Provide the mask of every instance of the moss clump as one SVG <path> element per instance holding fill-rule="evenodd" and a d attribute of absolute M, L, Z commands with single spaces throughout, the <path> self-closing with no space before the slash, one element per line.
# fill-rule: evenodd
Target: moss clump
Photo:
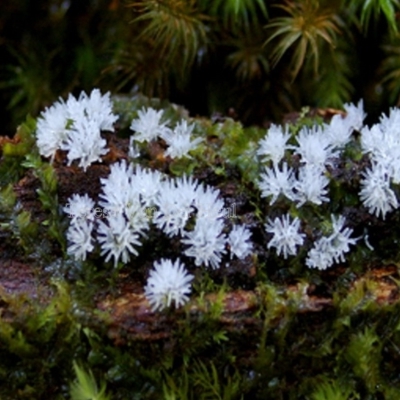
<path fill-rule="evenodd" d="M 73 398 L 87 384 L 97 393 L 106 393 L 114 399 L 136 399 L 176 398 L 183 399 L 208 398 L 235 399 L 295 397 L 300 398 L 336 398 L 372 395 L 376 398 L 399 394 L 396 348 L 400 345 L 398 288 L 392 283 L 390 296 L 383 299 L 383 293 L 388 293 L 387 282 L 396 277 L 397 272 L 383 269 L 374 276 L 363 276 L 354 282 L 346 295 L 338 294 L 332 299 L 306 294 L 312 290 L 307 284 L 292 287 L 269 284 L 260 285 L 255 292 L 221 292 L 195 299 L 182 310 L 153 315 L 147 308 L 143 296 L 127 293 L 109 296 L 101 303 L 80 300 L 81 286 L 70 286 L 66 283 L 54 282 L 51 293 L 39 302 L 22 296 L 11 296 L 3 291 L 0 323 L 1 351 L 1 398 L 67 398 L 70 390 Z M 79 370 L 73 364 L 74 360 L 79 363 Z"/>

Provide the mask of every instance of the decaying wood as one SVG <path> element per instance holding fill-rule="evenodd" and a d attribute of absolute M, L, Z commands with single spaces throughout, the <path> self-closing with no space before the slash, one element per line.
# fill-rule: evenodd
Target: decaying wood
<path fill-rule="evenodd" d="M 196 318 L 206 311 L 209 305 L 216 301 L 217 294 L 210 294 L 200 301 L 192 296 L 190 303 L 185 309 L 176 310 L 172 313 L 158 313 L 151 310 L 141 288 L 132 289 L 127 285 L 122 285 L 117 295 L 99 293 L 94 307 L 104 315 L 109 335 L 117 343 L 124 343 L 125 339 L 136 340 L 155 341 L 170 337 L 176 320 L 187 318 Z M 9 251 L 0 243 L 0 301 L 0 316 L 4 315 L 4 311 L 7 307 L 7 302 L 4 296 L 25 296 L 32 301 L 42 304 L 48 303 L 53 295 L 54 291 L 48 278 L 43 278 L 33 263 L 17 259 L 14 252 Z M 242 331 L 246 329 L 260 329 L 262 324 L 262 315 L 259 310 L 268 311 L 268 304 L 261 290 L 248 291 L 236 290 L 224 294 L 222 311 L 217 320 L 228 331 Z M 58 196 L 60 205 L 65 205 L 72 193 L 87 194 L 97 201 L 100 190 L 100 180 L 109 174 L 109 165 L 106 159 L 105 164 L 91 165 L 85 173 L 80 169 L 66 166 L 61 163 L 55 164 L 58 181 Z M 368 282 L 375 283 L 368 286 L 368 296 L 381 305 L 393 303 L 399 301 L 399 291 L 397 281 L 398 275 L 397 266 L 384 266 L 369 271 L 353 280 L 349 292 Z M 334 306 L 332 298 L 315 294 L 312 285 L 297 284 L 279 288 L 279 293 L 287 293 L 287 303 L 295 297 L 298 301 L 297 313 L 321 313 Z M 25 177 L 14 186 L 19 201 L 26 210 L 30 211 L 34 219 L 38 221 L 44 219 L 42 207 L 35 193 L 41 183 L 29 170 Z M 114 144 L 115 149 L 108 157 L 110 162 L 115 161 L 115 154 L 120 158 L 126 154 L 126 142 L 124 150 Z M 247 266 L 248 276 L 253 277 L 255 273 L 253 266 Z"/>
<path fill-rule="evenodd" d="M 188 317 L 195 319 L 205 312 L 217 298 L 217 294 L 209 294 L 200 302 L 197 298 L 192 298 L 187 310 L 179 309 L 172 313 L 161 313 L 152 311 L 143 293 L 132 293 L 126 285 L 126 292 L 120 290 L 118 295 L 99 296 L 100 300 L 96 304 L 95 308 L 103 314 L 107 323 L 108 335 L 118 344 L 122 344 L 127 340 L 156 341 L 170 337 L 174 327 L 174 322 Z M 39 279 L 37 273 L 31 265 L 16 261 L 1 259 L 0 264 L 0 298 L 4 298 L 0 306 L 0 315 L 3 315 L 7 305 L 7 301 L 4 297 L 24 295 L 32 301 L 40 303 L 44 305 L 50 301 L 54 291 L 49 281 Z M 225 330 L 241 332 L 247 329 L 253 330 L 261 329 L 262 317 L 256 314 L 262 305 L 264 296 L 262 292 L 237 290 L 223 294 L 223 309 L 218 321 Z M 387 266 L 372 271 L 356 279 L 352 285 L 353 289 L 369 280 L 374 282 L 368 293 L 368 297 L 374 299 L 379 305 L 389 304 L 399 301 L 399 289 L 395 279 L 397 275 L 397 268 L 393 266 Z M 299 299 L 298 313 L 321 313 L 333 307 L 333 302 L 331 298 L 308 294 L 313 288 L 302 285 L 293 285 L 280 290 L 290 292 L 288 303 L 293 296 Z M 268 302 L 263 306 L 268 310 Z"/>

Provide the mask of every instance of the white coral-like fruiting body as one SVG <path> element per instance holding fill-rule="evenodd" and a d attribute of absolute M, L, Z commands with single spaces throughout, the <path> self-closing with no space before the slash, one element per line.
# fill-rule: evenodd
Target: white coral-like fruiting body
<path fill-rule="evenodd" d="M 186 256 L 195 258 L 195 265 L 199 266 L 203 265 L 214 269 L 218 269 L 220 265 L 222 255 L 226 252 L 225 248 L 226 240 L 226 236 L 222 232 L 224 227 L 223 222 L 220 220 L 211 221 L 207 219 L 197 219 L 195 227 L 192 231 L 187 232 L 185 231 L 183 240 L 181 242 L 189 246 L 184 252 Z"/>
<path fill-rule="evenodd" d="M 174 236 L 182 233 L 190 216 L 194 211 L 193 205 L 196 194 L 197 182 L 192 180 L 191 178 L 184 177 L 175 180 L 171 180 L 164 182 L 155 201 L 157 209 L 154 214 L 153 221 L 159 229 L 163 230 L 168 236 Z"/>
<path fill-rule="evenodd" d="M 78 165 L 85 170 L 92 163 L 100 160 L 102 156 L 108 152 L 106 145 L 106 141 L 101 137 L 100 132 L 104 130 L 114 131 L 113 125 L 118 117 L 112 113 L 112 106 L 109 93 L 103 96 L 98 89 L 94 89 L 89 96 L 83 91 L 77 99 L 70 94 L 66 102 L 60 100 L 40 114 L 38 120 L 36 134 L 38 150 L 41 155 L 45 157 L 50 157 L 53 162 L 56 151 L 60 149 L 67 151 L 67 157 L 70 164 L 76 160 L 79 160 Z"/>
<path fill-rule="evenodd" d="M 258 185 L 262 192 L 262 197 L 271 197 L 269 203 L 272 206 L 281 194 L 282 194 L 290 200 L 294 200 L 294 193 L 295 181 L 292 168 L 288 168 L 288 164 L 284 162 L 281 170 L 277 164 L 275 164 L 271 167 L 265 168 L 264 173 L 261 174 L 261 179 L 258 184 Z"/>
<path fill-rule="evenodd" d="M 105 262 L 109 261 L 113 256 L 114 260 L 114 266 L 116 267 L 120 257 L 123 263 L 127 263 L 130 259 L 129 253 L 130 254 L 138 255 L 138 251 L 132 246 L 141 246 L 141 242 L 139 240 L 139 235 L 136 231 L 132 230 L 129 224 L 121 213 L 117 213 L 109 216 L 107 219 L 107 224 L 101 220 L 99 220 L 98 233 L 98 241 L 101 245 L 101 255 L 106 255 Z"/>
<path fill-rule="evenodd" d="M 67 213 L 69 218 L 71 218 L 71 223 L 74 223 L 82 219 L 93 219 L 95 212 L 95 202 L 86 194 L 82 196 L 77 194 L 73 194 L 68 200 L 67 206 L 63 208 L 64 212 Z"/>
<path fill-rule="evenodd" d="M 376 124 L 371 127 L 364 127 L 361 132 L 361 143 L 363 152 L 369 154 L 370 157 L 373 163 L 380 165 L 391 180 L 396 184 L 400 183 L 400 113 L 400 109 L 391 109 L 389 116 L 382 116 L 379 124 Z"/>
<path fill-rule="evenodd" d="M 399 205 L 395 192 L 390 187 L 390 181 L 388 172 L 384 166 L 380 164 L 373 164 L 371 168 L 362 173 L 363 178 L 361 182 L 362 189 L 359 193 L 360 198 L 364 206 L 368 209 L 369 213 L 374 214 L 378 217 L 381 216 L 384 220 L 387 213 L 397 209 Z"/>
<path fill-rule="evenodd" d="M 251 233 L 245 226 L 239 225 L 235 225 L 232 230 L 229 234 L 227 242 L 230 248 L 231 256 L 231 260 L 234 254 L 238 259 L 243 259 L 251 253 L 253 246 L 251 240 L 250 242 Z"/>
<path fill-rule="evenodd" d="M 196 191 L 196 195 L 194 199 L 194 205 L 197 210 L 197 219 L 206 220 L 210 221 L 212 223 L 216 220 L 221 218 L 225 216 L 226 212 L 225 213 L 224 202 L 220 197 L 220 191 L 209 186 L 199 185 Z"/>
<path fill-rule="evenodd" d="M 350 141 L 352 132 L 353 132 L 353 128 L 352 123 L 340 115 L 336 113 L 332 118 L 329 124 L 325 125 L 324 132 L 328 138 L 331 145 L 335 148 L 341 149 Z"/>
<path fill-rule="evenodd" d="M 82 104 L 85 116 L 92 121 L 98 126 L 99 130 L 106 131 L 114 131 L 114 124 L 119 117 L 113 114 L 111 98 L 110 99 L 110 94 L 108 91 L 105 95 L 101 95 L 100 89 L 93 89 L 89 96 L 86 95 L 86 93 L 82 92 L 79 100 Z"/>
<path fill-rule="evenodd" d="M 169 129 L 167 126 L 168 121 L 161 122 L 163 115 L 163 110 L 156 111 L 156 110 L 150 107 L 151 108 L 144 108 L 138 112 L 138 117 L 131 122 L 130 129 L 136 132 L 133 137 L 135 141 L 142 142 L 149 142 L 165 135 L 169 134 Z"/>
<path fill-rule="evenodd" d="M 371 155 L 374 160 L 378 162 L 387 158 L 389 149 L 387 148 L 386 143 L 389 142 L 391 146 L 392 138 L 389 131 L 383 131 L 380 124 L 375 124 L 371 127 L 365 126 L 361 131 L 361 146 L 364 153 Z"/>
<path fill-rule="evenodd" d="M 257 150 L 257 154 L 263 157 L 263 162 L 271 161 L 275 164 L 278 164 L 284 156 L 286 150 L 290 148 L 287 144 L 290 137 L 287 126 L 285 129 L 280 126 L 272 124 L 268 131 L 266 135 L 259 143 L 259 149 Z"/>
<path fill-rule="evenodd" d="M 346 103 L 344 106 L 346 112 L 345 116 L 337 114 L 332 117 L 330 123 L 325 125 L 324 132 L 329 139 L 332 146 L 336 148 L 341 149 L 350 141 L 352 132 L 355 130 L 360 130 L 363 126 L 363 122 L 366 115 L 363 108 L 363 102 L 361 99 L 357 105 Z"/>
<path fill-rule="evenodd" d="M 69 244 L 67 249 L 67 253 L 73 256 L 77 260 L 85 260 L 88 253 L 94 250 L 92 234 L 93 228 L 93 221 L 83 220 L 79 220 L 76 222 L 71 224 L 68 229 L 66 235 Z"/>
<path fill-rule="evenodd" d="M 295 198 L 298 203 L 298 207 L 300 207 L 307 202 L 319 205 L 325 202 L 329 202 L 329 197 L 326 196 L 328 193 L 327 187 L 329 183 L 329 179 L 325 175 L 324 171 L 317 166 L 307 164 L 299 168 L 298 178 L 294 185 L 295 191 L 296 191 Z"/>
<path fill-rule="evenodd" d="M 99 204 L 111 213 L 122 213 L 124 210 L 132 200 L 132 196 L 139 197 L 139 194 L 132 191 L 131 184 L 131 178 L 133 174 L 133 167 L 124 160 L 123 161 L 112 164 L 110 168 L 110 174 L 105 178 L 100 179 L 102 186 L 102 192 L 99 197 L 102 199 Z"/>
<path fill-rule="evenodd" d="M 194 124 L 188 125 L 187 121 L 183 120 L 177 124 L 173 131 L 168 132 L 163 135 L 163 139 L 167 142 L 168 147 L 165 153 L 165 156 L 169 156 L 172 158 L 179 158 L 186 157 L 191 158 L 189 152 L 193 150 L 202 142 L 202 138 L 196 138 L 192 140 L 191 135 L 195 125 Z"/>
<path fill-rule="evenodd" d="M 40 154 L 45 157 L 51 158 L 51 161 L 53 161 L 56 151 L 60 149 L 63 142 L 67 136 L 67 126 L 69 115 L 64 102 L 60 101 L 55 103 L 50 107 L 41 113 L 37 121 L 36 141 Z"/>
<path fill-rule="evenodd" d="M 155 196 L 160 188 L 159 183 L 160 174 L 145 171 L 138 167 L 135 174 L 132 166 L 123 160 L 122 161 L 111 165 L 109 177 L 101 179 L 102 187 L 99 204 L 103 209 L 103 215 L 124 214 L 133 228 L 138 232 L 148 228 L 148 215 L 146 207 L 148 198 L 144 201 L 141 195 Z M 149 178 L 144 182 L 144 177 Z"/>
<path fill-rule="evenodd" d="M 362 99 L 358 102 L 357 106 L 352 103 L 346 103 L 344 104 L 344 108 L 346 112 L 346 117 L 345 115 L 344 119 L 346 122 L 352 129 L 356 130 L 360 130 L 363 126 L 363 122 L 366 116 L 366 114 L 364 110 L 364 104 Z"/>
<path fill-rule="evenodd" d="M 187 273 L 184 265 L 177 259 L 174 263 L 168 259 L 161 259 L 160 261 L 154 263 L 154 267 L 151 271 L 145 287 L 145 295 L 150 304 L 153 311 L 161 310 L 170 307 L 173 302 L 176 308 L 177 308 L 185 304 L 189 299 L 189 295 L 191 291 L 191 282 L 194 278 L 193 275 Z"/>
<path fill-rule="evenodd" d="M 101 137 L 100 130 L 98 125 L 95 121 L 85 118 L 75 120 L 71 129 L 68 129 L 65 139 L 61 145 L 61 149 L 67 151 L 68 165 L 71 165 L 74 160 L 79 160 L 78 165 L 86 171 L 87 167 L 93 163 L 101 160 L 101 157 L 109 151 L 106 145 L 106 140 Z"/>
<path fill-rule="evenodd" d="M 302 162 L 308 165 L 312 165 L 323 169 L 326 164 L 330 164 L 330 159 L 338 156 L 338 152 L 334 150 L 327 136 L 321 127 L 311 127 L 313 128 L 303 127 L 298 134 L 296 138 L 298 145 L 295 149 L 295 153 L 300 155 Z"/>
<path fill-rule="evenodd" d="M 309 252 L 306 261 L 306 265 L 310 268 L 316 268 L 322 270 L 324 270 L 330 267 L 335 263 L 341 262 L 345 262 L 344 254 L 350 251 L 350 245 L 354 245 L 358 239 L 350 238 L 353 230 L 349 228 L 344 228 L 345 219 L 342 215 L 336 218 L 333 214 L 331 217 L 332 221 L 332 234 L 328 236 L 324 236 L 314 243 L 314 247 Z"/>
<path fill-rule="evenodd" d="M 266 232 L 271 233 L 273 236 L 266 247 L 275 247 L 278 255 L 282 253 L 285 260 L 290 255 L 297 255 L 297 247 L 303 245 L 305 235 L 299 232 L 301 222 L 299 218 L 295 218 L 291 222 L 289 214 L 284 214 L 281 219 L 276 217 L 273 221 L 269 220 L 265 227 Z"/>
<path fill-rule="evenodd" d="M 155 205 L 156 199 L 163 187 L 163 181 L 164 177 L 159 171 L 155 170 L 155 171 L 136 166 L 133 174 L 130 179 L 130 184 L 133 189 L 139 194 L 140 200 L 145 207 L 151 207 Z"/>

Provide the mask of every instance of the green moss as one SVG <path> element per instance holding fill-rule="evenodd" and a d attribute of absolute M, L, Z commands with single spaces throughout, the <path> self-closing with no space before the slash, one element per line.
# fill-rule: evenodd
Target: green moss
<path fill-rule="evenodd" d="M 1 149 L 0 176 L 0 189 L 2 189 L 8 184 L 14 183 L 24 174 L 24 169 L 22 164 L 26 155 L 30 154 L 30 153 L 35 146 L 35 139 L 33 134 L 36 128 L 36 119 L 28 116 L 25 122 L 21 124 L 18 128 L 13 141 L 5 142 Z"/>
<path fill-rule="evenodd" d="M 170 314 L 174 325 L 170 339 L 156 342 L 129 341 L 125 346 L 114 346 L 107 337 L 106 331 L 94 322 L 97 318 L 88 307 L 79 304 L 66 284 L 57 283 L 54 289 L 54 297 L 48 305 L 37 305 L 26 299 L 2 295 L 2 302 L 7 304 L 7 315 L 14 317 L 0 320 L 0 347 L 1 357 L 0 380 L 8 385 L 1 385 L 1 398 L 12 398 L 13 394 L 20 393 L 22 398 L 40 398 L 51 395 L 57 387 L 70 388 L 74 400 L 88 385 L 94 394 L 106 393 L 114 399 L 137 399 L 169 398 L 184 399 L 209 398 L 234 399 L 308 396 L 313 399 L 326 398 L 339 399 L 365 393 L 400 393 L 396 380 L 397 352 L 387 358 L 390 348 L 400 346 L 398 305 L 357 308 L 358 301 L 340 309 L 335 307 L 329 314 L 302 314 L 304 290 L 290 292 L 271 284 L 259 288 L 261 302 L 253 314 L 262 325 L 255 329 L 225 330 L 221 324 L 223 291 L 211 304 L 200 298 L 197 313 Z M 79 361 L 79 370 L 73 366 L 74 360 Z"/>

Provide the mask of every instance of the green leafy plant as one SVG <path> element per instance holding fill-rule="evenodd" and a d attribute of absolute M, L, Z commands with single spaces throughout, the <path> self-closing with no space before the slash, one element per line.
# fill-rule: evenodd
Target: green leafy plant
<path fill-rule="evenodd" d="M 19 11 L 4 10 L 5 21 L 34 13 L 35 18 L 26 18 L 24 34 L 8 28 L 3 35 L 5 47 L 0 48 L 4 57 L 4 67 L 0 72 L 0 101 L 9 106 L 9 113 L 15 124 L 29 113 L 35 115 L 57 97 L 66 93 L 96 86 L 115 92 L 144 94 L 186 103 L 192 113 L 208 114 L 234 112 L 246 124 L 255 122 L 261 124 L 307 104 L 317 107 L 340 107 L 341 103 L 365 97 L 371 107 L 386 106 L 396 101 L 395 43 L 399 5 L 397 0 L 371 0 L 363 2 L 312 0 L 298 0 L 274 5 L 264 1 L 234 0 L 225 1 L 195 0 L 186 1 L 140 0 L 127 3 L 89 0 L 90 5 L 64 6 L 50 0 L 46 0 L 42 7 L 46 12 L 40 13 L 19 1 Z M 83 29 L 75 30 L 76 20 Z M 383 53 L 379 50 L 382 45 L 388 47 Z M 69 48 L 68 55 L 64 54 L 64 48 Z M 383 86 L 377 81 L 383 77 Z"/>
<path fill-rule="evenodd" d="M 198 363 L 194 368 L 193 375 L 194 385 L 200 388 L 201 398 L 206 399 L 231 400 L 236 398 L 240 399 L 241 388 L 240 385 L 240 376 L 234 373 L 230 376 L 225 384 L 221 382 L 221 378 L 218 376 L 218 372 L 215 366 L 212 363 L 209 368 L 204 363 Z"/>
<path fill-rule="evenodd" d="M 0 189 L 11 183 L 15 183 L 22 175 L 24 170 L 22 164 L 25 158 L 31 151 L 35 144 L 34 132 L 36 128 L 36 120 L 29 115 L 24 122 L 18 126 L 14 139 L 14 141 L 9 140 L 4 143 L 1 150 L 2 150 L 0 167 Z"/>
<path fill-rule="evenodd" d="M 345 34 L 339 37 L 335 48 L 329 45 L 322 46 L 321 51 L 321 57 L 324 61 L 320 66 L 318 75 L 310 84 L 307 93 L 309 97 L 313 99 L 321 107 L 335 107 L 340 109 L 345 102 L 350 98 L 355 91 L 354 86 L 352 82 L 354 78 L 354 69 L 353 67 L 356 62 L 352 58 L 350 50 L 352 40 Z M 309 71 L 302 75 L 306 80 L 309 75 Z"/>
<path fill-rule="evenodd" d="M 400 52 L 399 47 L 400 39 L 400 35 L 396 35 L 393 37 L 387 37 L 384 42 L 382 48 L 385 54 L 385 57 L 380 67 L 380 71 L 381 83 L 387 86 L 389 90 L 390 96 L 390 102 L 398 107 L 400 100 L 400 86 L 399 82 L 400 74 Z"/>
<path fill-rule="evenodd" d="M 199 2 L 202 8 L 216 18 L 222 18 L 224 26 L 234 29 L 239 26 L 244 26 L 249 29 L 260 18 L 260 14 L 265 17 L 269 14 L 265 3 L 261 0 L 252 1 L 250 0 L 230 0 L 226 1 L 222 0 L 218 0 L 214 1 L 210 0 L 201 0 Z"/>
<path fill-rule="evenodd" d="M 398 29 L 396 19 L 396 10 L 398 10 L 399 4 L 398 0 L 368 0 L 360 3 L 356 5 L 361 9 L 361 15 L 360 22 L 366 32 L 370 26 L 372 20 L 376 24 L 382 13 L 390 29 L 391 33 L 397 33 Z"/>
<path fill-rule="evenodd" d="M 352 335 L 350 342 L 345 353 L 346 360 L 350 363 L 356 376 L 362 378 L 370 393 L 373 393 L 376 389 L 377 382 L 380 381 L 379 373 L 379 369 L 381 350 L 381 342 L 379 338 L 373 330 L 366 328 L 365 331 Z"/>
<path fill-rule="evenodd" d="M 41 188 L 37 189 L 37 193 L 40 201 L 44 209 L 49 212 L 49 218 L 42 222 L 42 225 L 48 227 L 48 232 L 51 237 L 57 240 L 64 252 L 66 248 L 66 243 L 64 235 L 64 230 L 62 222 L 62 218 L 60 208 L 58 203 L 57 186 L 57 176 L 54 167 L 49 163 L 42 161 L 41 157 L 37 154 L 32 153 L 26 156 L 26 159 L 23 164 L 24 168 L 31 168 L 34 174 L 41 181 Z"/>
<path fill-rule="evenodd" d="M 106 394 L 106 385 L 103 381 L 99 388 L 97 383 L 93 375 L 92 371 L 86 371 L 74 361 L 73 366 L 76 376 L 77 381 L 73 383 L 70 388 L 71 400 L 111 400 L 110 396 Z"/>
<path fill-rule="evenodd" d="M 143 21 L 147 22 L 141 34 L 145 38 L 153 40 L 155 46 L 154 51 L 159 52 L 161 57 L 166 57 L 168 54 L 167 60 L 172 60 L 180 55 L 182 58 L 182 71 L 191 66 L 195 59 L 200 48 L 206 44 L 207 35 L 205 26 L 203 21 L 206 17 L 200 11 L 195 0 L 186 1 L 176 0 L 170 1 L 156 0 L 134 3 L 133 5 L 140 14 L 136 19 L 136 23 Z"/>
<path fill-rule="evenodd" d="M 311 400 L 347 400 L 359 398 L 352 396 L 353 392 L 351 388 L 345 386 L 337 381 L 331 381 L 327 379 L 318 384 L 313 392 L 310 397 Z"/>
<path fill-rule="evenodd" d="M 276 65 L 286 52 L 293 46 L 294 50 L 292 57 L 292 61 L 294 65 L 293 78 L 297 75 L 304 63 L 307 52 L 311 52 L 314 59 L 314 68 L 315 72 L 318 70 L 320 59 L 321 40 L 334 47 L 336 43 L 336 36 L 339 31 L 340 19 L 333 11 L 325 9 L 321 6 L 320 2 L 316 0 L 307 0 L 300 2 L 291 2 L 284 5 L 277 6 L 286 12 L 290 16 L 286 17 L 279 17 L 272 19 L 266 27 L 274 30 L 271 36 L 267 39 L 266 44 L 272 41 L 276 38 L 280 38 L 272 52 L 273 63 Z"/>
<path fill-rule="evenodd" d="M 50 65 L 53 55 L 44 54 L 37 48 L 27 48 L 17 50 L 12 48 L 8 49 L 16 61 L 4 67 L 3 75 L 8 78 L 0 82 L 0 89 L 13 94 L 11 94 L 8 106 L 8 110 L 14 110 L 14 125 L 18 124 L 20 121 L 25 119 L 28 114 L 36 115 L 40 112 L 43 105 L 53 100 L 56 96 L 51 82 L 52 76 Z"/>
<path fill-rule="evenodd" d="M 232 52 L 227 57 L 227 65 L 235 71 L 235 74 L 239 81 L 248 82 L 252 80 L 265 78 L 270 73 L 270 64 L 267 52 L 263 45 L 263 31 L 260 29 L 254 29 L 249 32 L 246 31 L 232 36 L 232 38 L 227 44 L 232 47 Z"/>

